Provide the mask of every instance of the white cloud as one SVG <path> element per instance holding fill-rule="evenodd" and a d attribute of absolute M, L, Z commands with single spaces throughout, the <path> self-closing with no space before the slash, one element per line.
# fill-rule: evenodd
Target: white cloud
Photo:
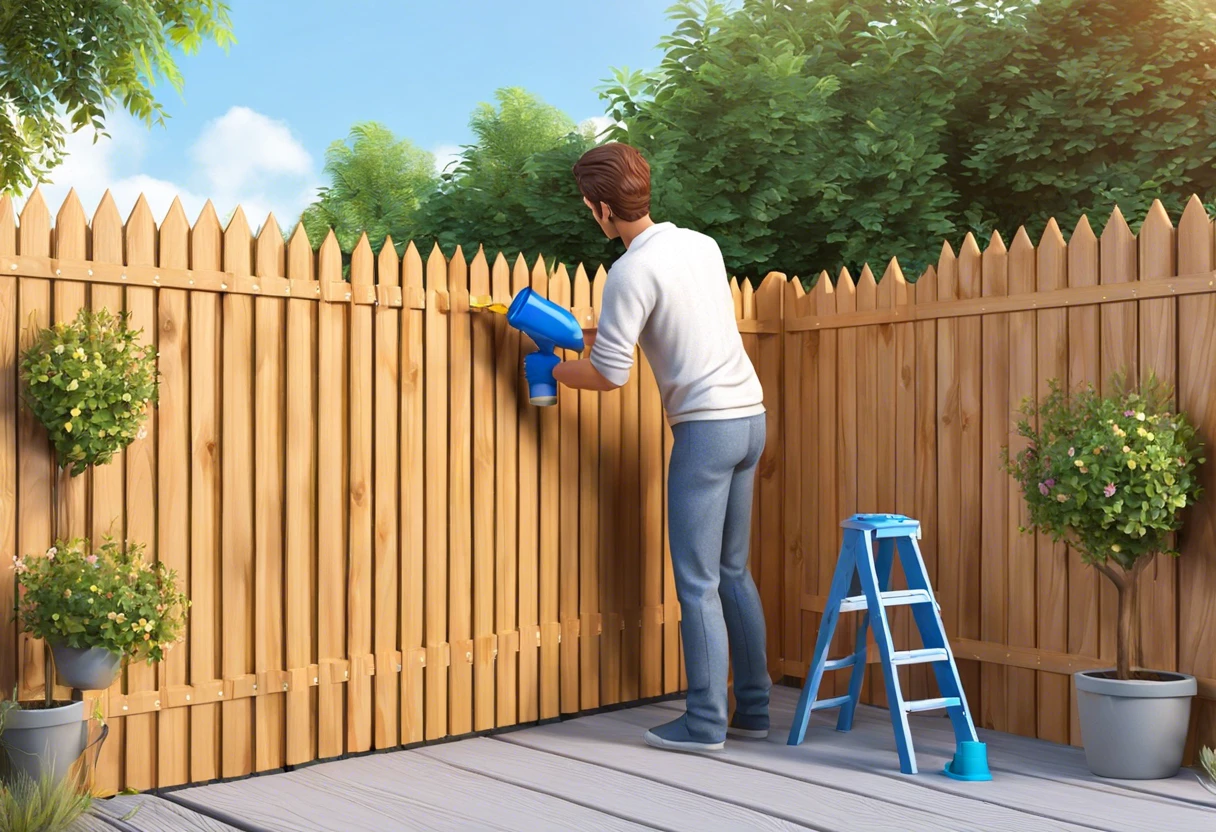
<path fill-rule="evenodd" d="M 226 218 L 241 204 L 252 228 L 256 230 L 272 211 L 282 228 L 293 226 L 303 208 L 312 200 L 320 180 L 311 157 L 286 124 L 244 107 L 233 107 L 223 115 L 205 124 L 180 163 L 183 175 L 170 180 L 153 177 L 142 170 L 147 151 L 148 129 L 125 113 L 113 113 L 107 119 L 108 138 L 94 139 L 92 132 L 85 129 L 66 138 L 67 159 L 49 175 L 41 190 L 53 214 L 73 187 L 89 215 L 109 188 L 120 212 L 125 218 L 142 192 L 158 220 L 166 214 L 175 196 L 180 198 L 187 215 L 192 222 L 209 197 L 221 218 Z"/>
<path fill-rule="evenodd" d="M 437 173 L 441 174 L 448 170 L 449 166 L 458 162 L 463 152 L 460 146 L 449 144 L 443 144 L 435 147 L 431 152 L 435 159 L 435 169 Z"/>

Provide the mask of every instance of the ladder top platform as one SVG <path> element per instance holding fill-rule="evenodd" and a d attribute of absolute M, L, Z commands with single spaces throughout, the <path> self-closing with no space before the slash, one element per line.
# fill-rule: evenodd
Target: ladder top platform
<path fill-rule="evenodd" d="M 841 524 L 842 528 L 862 531 L 873 532 L 880 538 L 910 536 L 920 539 L 920 523 L 916 520 L 899 514 L 856 514 L 844 520 Z"/>

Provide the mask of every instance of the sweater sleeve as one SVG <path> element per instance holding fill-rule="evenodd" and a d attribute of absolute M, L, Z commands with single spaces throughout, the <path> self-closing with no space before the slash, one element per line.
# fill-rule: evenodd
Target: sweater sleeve
<path fill-rule="evenodd" d="M 634 362 L 634 352 L 639 336 L 646 324 L 653 309 L 654 299 L 643 274 L 631 270 L 616 274 L 610 273 L 605 284 L 596 337 L 590 356 L 591 365 L 611 383 L 620 386 L 627 382 Z"/>

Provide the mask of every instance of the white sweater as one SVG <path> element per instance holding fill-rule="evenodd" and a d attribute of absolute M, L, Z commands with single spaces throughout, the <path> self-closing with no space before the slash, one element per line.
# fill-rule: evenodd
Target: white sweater
<path fill-rule="evenodd" d="M 715 241 L 706 235 L 661 222 L 643 231 L 610 269 L 604 289 L 597 336 L 590 354 L 591 364 L 609 381 L 620 386 L 627 381 L 634 361 L 634 346 L 640 345 L 656 377 L 669 423 L 742 418 L 764 413 L 762 388 L 744 347 L 735 319 L 734 306 L 722 255 Z"/>

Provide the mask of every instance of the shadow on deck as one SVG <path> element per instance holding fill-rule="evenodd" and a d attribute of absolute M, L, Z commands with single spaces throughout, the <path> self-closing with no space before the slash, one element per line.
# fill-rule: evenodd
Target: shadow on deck
<path fill-rule="evenodd" d="M 1113 830 L 1131 832 L 1216 828 L 1216 797 L 1204 790 L 1189 769 L 1170 781 L 1138 782 L 1101 781 L 1088 773 L 1080 749 L 986 731 L 993 782 L 961 784 L 938 774 L 954 749 L 948 720 L 931 716 L 915 716 L 913 733 L 921 774 L 900 775 L 887 711 L 861 707 L 852 733 L 835 733 L 833 716 L 816 715 L 802 747 L 784 746 L 797 695 L 795 689 L 776 687 L 773 704 L 774 733 L 767 742 L 731 741 L 724 753 L 708 756 L 676 755 L 647 748 L 640 740 L 645 728 L 670 719 L 683 703 L 670 702 L 584 717 L 500 735 L 314 765 L 288 772 L 179 790 L 160 797 L 124 797 L 99 803 L 86 828 L 91 832 L 392 832 L 396 830 L 752 830 L 812 829 L 827 832 L 866 832 L 870 830 L 989 832 L 1031 832 L 1039 830 Z"/>

